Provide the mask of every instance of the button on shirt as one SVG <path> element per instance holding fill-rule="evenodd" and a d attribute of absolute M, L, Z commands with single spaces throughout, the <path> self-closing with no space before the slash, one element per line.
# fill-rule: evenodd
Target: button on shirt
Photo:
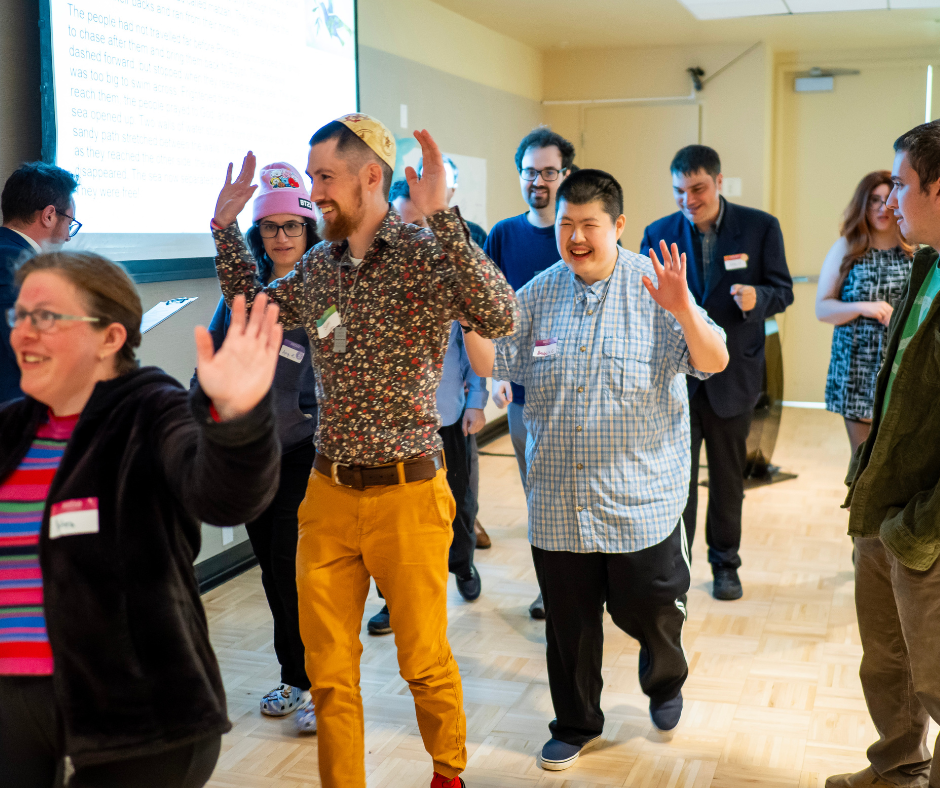
<path fill-rule="evenodd" d="M 690 365 L 688 347 L 677 320 L 653 301 L 642 285 L 642 276 L 656 280 L 650 259 L 622 249 L 610 279 L 587 286 L 561 261 L 517 292 L 520 312 L 514 335 L 495 340 L 494 377 L 524 384 L 527 394 L 524 416 L 527 429 L 529 540 L 538 548 L 556 551 L 621 553 L 641 550 L 663 541 L 675 528 L 688 495 L 690 459 L 689 407 L 685 374 L 708 377 Z M 702 318 L 724 338 L 724 334 L 699 307 Z M 536 342 L 540 341 L 540 357 L 533 356 Z"/>

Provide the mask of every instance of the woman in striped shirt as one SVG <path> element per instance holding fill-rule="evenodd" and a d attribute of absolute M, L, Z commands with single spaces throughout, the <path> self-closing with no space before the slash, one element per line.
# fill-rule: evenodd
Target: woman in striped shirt
<path fill-rule="evenodd" d="M 159 369 L 138 367 L 133 351 L 140 343 L 141 304 L 132 282 L 122 268 L 94 254 L 51 253 L 34 256 L 16 273 L 20 291 L 15 307 L 6 315 L 26 397 L 0 407 L 0 784 L 6 788 L 43 788 L 60 785 L 69 771 L 69 787 L 199 788 L 208 780 L 218 756 L 222 734 L 229 729 L 221 677 L 211 646 L 192 566 L 199 544 L 200 520 L 231 526 L 252 518 L 266 507 L 277 484 L 280 453 L 268 394 L 282 341 L 276 308 L 257 302 L 248 319 L 243 298 L 234 302 L 231 329 L 217 353 L 205 328 L 196 329 L 199 385 L 190 393 Z"/>

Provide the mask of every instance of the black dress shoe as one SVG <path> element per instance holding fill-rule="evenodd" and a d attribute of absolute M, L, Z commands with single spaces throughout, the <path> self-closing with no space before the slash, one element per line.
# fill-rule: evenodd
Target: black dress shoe
<path fill-rule="evenodd" d="M 456 582 L 458 591 L 466 601 L 471 602 L 479 598 L 482 590 L 482 583 L 481 578 L 475 566 L 471 563 L 470 574 L 466 577 L 456 576 Z"/>
<path fill-rule="evenodd" d="M 736 569 L 732 567 L 713 567 L 713 597 L 719 600 L 735 600 L 740 599 L 743 595 L 743 589 Z"/>
<path fill-rule="evenodd" d="M 681 691 L 676 697 L 670 700 L 657 704 L 650 702 L 650 717 L 653 724 L 659 731 L 666 732 L 671 731 L 678 725 L 683 707 L 683 701 Z"/>
<path fill-rule="evenodd" d="M 529 611 L 531 618 L 538 620 L 544 620 L 546 616 L 543 600 L 541 592 L 529 607 Z"/>
<path fill-rule="evenodd" d="M 386 604 L 380 612 L 374 615 L 368 622 L 367 627 L 369 634 L 374 635 L 383 635 L 392 633 L 392 629 L 390 623 L 390 617 L 388 607 Z"/>

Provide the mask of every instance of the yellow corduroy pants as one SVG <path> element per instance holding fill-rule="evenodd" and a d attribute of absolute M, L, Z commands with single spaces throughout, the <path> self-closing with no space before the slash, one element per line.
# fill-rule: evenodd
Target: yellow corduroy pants
<path fill-rule="evenodd" d="M 323 788 L 365 788 L 364 723 L 360 687 L 361 627 L 371 574 L 384 594 L 396 642 L 400 675 L 408 682 L 414 701 L 420 734 L 437 772 L 451 779 L 466 766 L 466 723 L 459 670 L 447 640 L 447 611 L 448 557 L 455 506 L 443 468 L 434 479 L 393 486 L 370 487 L 360 491 L 338 485 L 317 471 L 312 471 L 306 497 L 300 507 L 297 570 L 300 629 L 305 648 L 305 661 L 318 723 L 319 771 Z"/>

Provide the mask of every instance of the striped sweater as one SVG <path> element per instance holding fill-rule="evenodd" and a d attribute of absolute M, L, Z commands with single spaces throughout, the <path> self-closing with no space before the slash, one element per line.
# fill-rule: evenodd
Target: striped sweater
<path fill-rule="evenodd" d="M 18 467 L 0 487 L 0 675 L 50 675 L 53 671 L 53 660 L 45 625 L 42 580 L 38 551 L 42 520 L 49 489 L 79 415 L 57 418 L 50 412 L 48 420 L 40 426 L 29 450 Z"/>

